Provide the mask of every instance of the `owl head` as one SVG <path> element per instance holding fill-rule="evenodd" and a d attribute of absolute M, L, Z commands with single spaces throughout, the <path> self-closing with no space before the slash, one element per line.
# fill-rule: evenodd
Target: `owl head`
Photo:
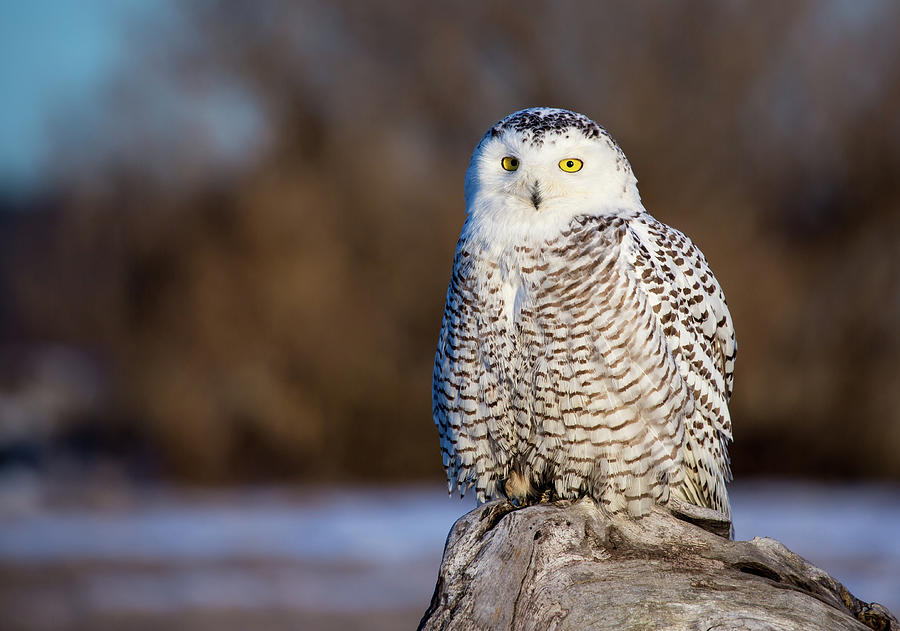
<path fill-rule="evenodd" d="M 573 215 L 614 213 L 640 206 L 637 181 L 623 152 L 606 130 L 584 115 L 562 109 L 548 108 L 529 108 L 511 114 L 494 125 L 483 137 L 474 151 L 466 176 L 465 196 L 467 213 L 471 216 L 486 216 L 506 222 L 544 224 L 568 221 Z"/>

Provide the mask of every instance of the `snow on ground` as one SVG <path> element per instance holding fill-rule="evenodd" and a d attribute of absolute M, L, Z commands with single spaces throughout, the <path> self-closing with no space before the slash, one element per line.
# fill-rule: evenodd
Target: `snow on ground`
<path fill-rule="evenodd" d="M 473 500 L 449 499 L 439 485 L 381 487 L 330 487 L 192 492 L 172 489 L 138 490 L 117 501 L 86 505 L 78 501 L 20 503 L 14 511 L 0 493 L 0 571 L 15 587 L 0 587 L 0 605 L 19 609 L 25 621 L 27 605 L 45 611 L 51 601 L 65 619 L 67 606 L 78 612 L 167 615 L 196 610 L 289 611 L 301 616 L 358 616 L 362 622 L 373 613 L 401 612 L 387 624 L 415 623 L 430 600 L 446 535 L 456 518 L 474 506 Z M 838 578 L 859 598 L 881 602 L 895 611 L 900 610 L 900 488 L 875 485 L 839 486 L 763 481 L 733 485 L 732 496 L 736 537 L 771 536 Z"/>

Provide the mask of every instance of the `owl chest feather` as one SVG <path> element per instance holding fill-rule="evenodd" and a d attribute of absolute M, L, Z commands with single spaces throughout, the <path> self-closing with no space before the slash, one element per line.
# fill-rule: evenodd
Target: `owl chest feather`
<path fill-rule="evenodd" d="M 686 396 L 671 357 L 666 353 L 662 333 L 642 293 L 637 290 L 634 272 L 623 248 L 627 228 L 623 219 L 584 217 L 554 237 L 538 241 L 523 241 L 495 251 L 483 250 L 477 267 L 475 291 L 480 321 L 478 342 L 484 363 L 507 405 L 483 410 L 491 419 L 485 427 L 494 440 L 511 445 L 505 455 L 513 467 L 525 467 L 534 479 L 550 476 L 560 497 L 576 494 L 597 475 L 628 487 L 638 496 L 648 491 L 641 480 L 673 474 L 671 467 L 679 460 L 683 431 L 680 419 Z M 637 469 L 631 462 L 639 453 L 647 458 Z"/>
<path fill-rule="evenodd" d="M 508 253 L 499 259 L 497 267 L 499 271 L 498 276 L 499 290 L 492 293 L 488 290 L 488 297 L 496 295 L 499 304 L 492 306 L 501 314 L 500 319 L 506 330 L 511 331 L 515 330 L 516 323 L 521 317 L 522 309 L 529 297 L 528 287 L 522 273 L 522 262 L 512 253 Z"/>
<path fill-rule="evenodd" d="M 584 226 L 580 224 L 560 231 L 556 236 L 521 241 L 498 250 L 488 251 L 482 263 L 484 269 L 477 291 L 481 300 L 487 327 L 491 334 L 503 339 L 502 347 L 507 351 L 506 362 L 515 365 L 515 379 L 534 377 L 520 372 L 533 370 L 535 362 L 545 357 L 550 350 L 564 341 L 571 348 L 571 339 L 588 337 L 598 318 L 613 316 L 612 312 L 602 313 L 602 301 L 596 301 L 596 294 L 612 283 L 614 274 L 622 274 L 620 233 L 608 226 Z"/>

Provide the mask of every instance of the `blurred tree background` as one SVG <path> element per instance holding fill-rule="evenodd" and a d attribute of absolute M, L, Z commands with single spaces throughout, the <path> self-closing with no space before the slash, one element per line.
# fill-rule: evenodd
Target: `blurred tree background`
<path fill-rule="evenodd" d="M 243 2 L 162 3 L 125 22 L 122 54 L 92 99 L 57 102 L 47 123 L 51 146 L 37 185 L 0 189 L 0 463 L 47 467 L 57 458 L 118 462 L 149 475 L 206 483 L 264 480 L 390 480 L 443 477 L 430 406 L 431 365 L 456 238 L 463 220 L 463 177 L 472 148 L 488 127 L 511 111 L 537 104 L 583 111 L 608 128 L 630 158 L 649 212 L 690 235 L 705 252 L 729 299 L 740 345 L 733 403 L 735 474 L 900 478 L 900 115 L 900 4 L 876 0 L 585 3 Z"/>

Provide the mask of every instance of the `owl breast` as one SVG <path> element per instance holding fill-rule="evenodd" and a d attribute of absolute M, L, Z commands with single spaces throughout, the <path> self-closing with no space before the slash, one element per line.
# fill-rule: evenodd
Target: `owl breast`
<path fill-rule="evenodd" d="M 692 414 L 692 399 L 649 299 L 636 278 L 627 220 L 617 217 L 578 217 L 554 238 L 515 243 L 493 255 L 474 241 L 461 240 L 448 297 L 448 308 L 435 366 L 435 415 L 442 432 L 442 450 L 460 484 L 473 483 L 480 499 L 505 495 L 524 503 L 544 497 L 573 498 L 590 495 L 611 510 L 641 515 L 655 502 L 666 502 L 671 487 L 681 484 L 686 419 Z"/>

